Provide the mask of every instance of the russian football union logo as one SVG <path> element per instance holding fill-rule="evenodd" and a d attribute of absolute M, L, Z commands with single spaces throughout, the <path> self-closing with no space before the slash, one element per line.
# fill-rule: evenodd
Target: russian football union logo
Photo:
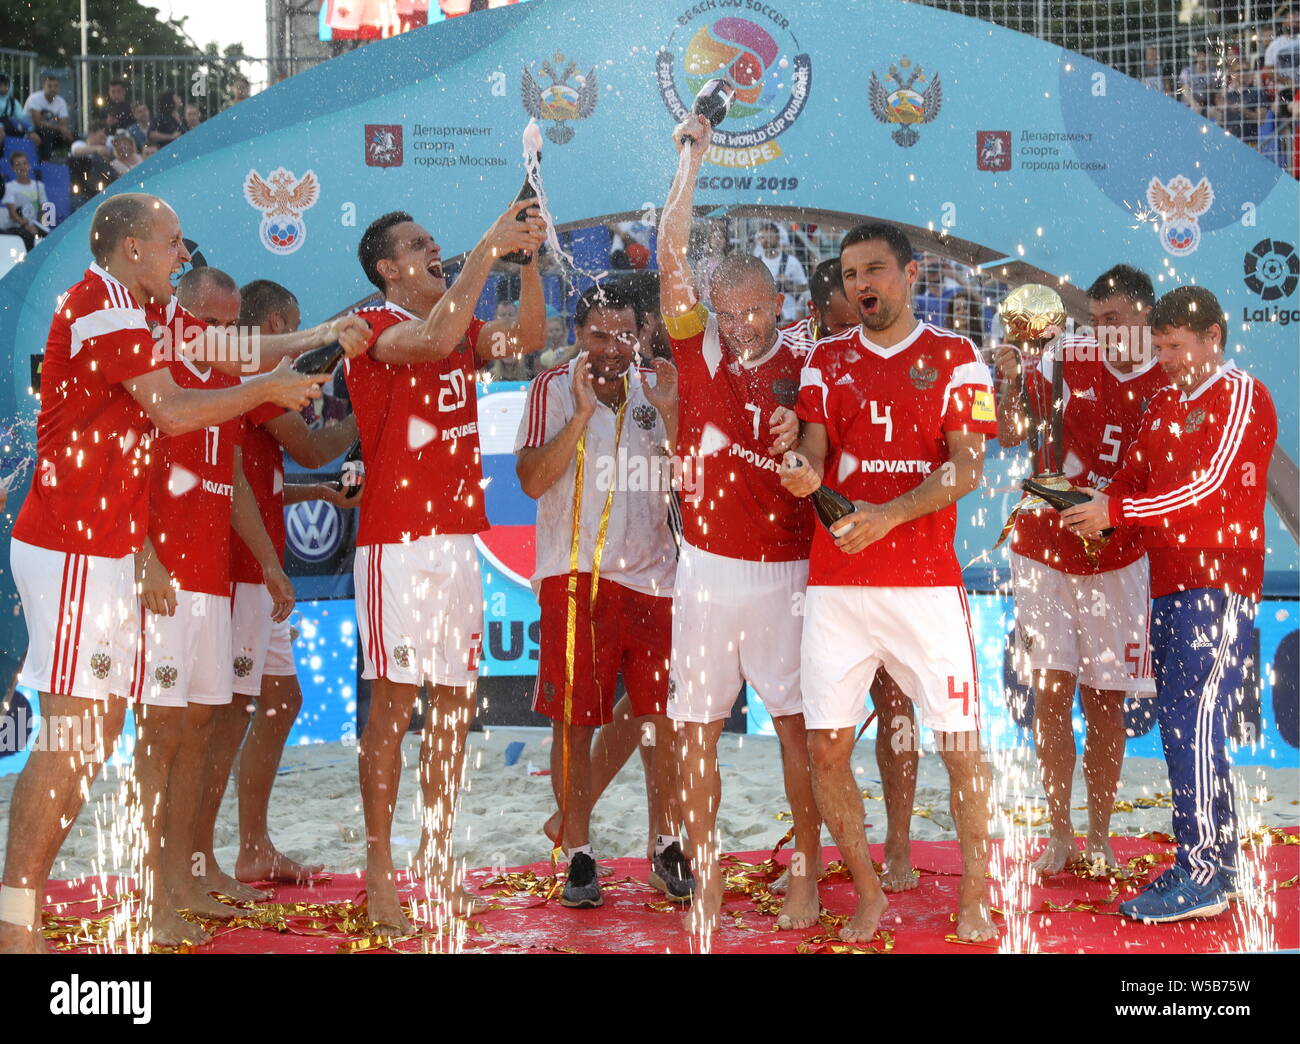
<path fill-rule="evenodd" d="M 1184 430 L 1190 433 L 1196 432 L 1206 420 L 1206 412 L 1204 408 L 1199 408 L 1189 413 L 1184 424 Z"/>
<path fill-rule="evenodd" d="M 735 92 L 725 123 L 714 131 L 712 146 L 706 158 L 712 164 L 731 168 L 763 165 L 783 155 L 777 139 L 797 121 L 806 106 L 812 79 L 811 57 L 802 52 L 786 16 L 769 5 L 754 5 L 765 16 L 759 21 L 734 16 L 710 17 L 697 6 L 680 13 L 668 41 L 656 56 L 656 79 L 665 105 L 673 119 L 680 122 L 690 113 L 695 94 L 711 79 L 725 79 Z"/>
<path fill-rule="evenodd" d="M 159 666 L 154 673 L 155 679 L 162 689 L 169 689 L 175 686 L 178 676 L 178 671 L 173 666 Z"/>
<path fill-rule="evenodd" d="M 558 51 L 551 59 L 543 61 L 538 70 L 539 75 L 551 81 L 544 88 L 527 66 L 523 67 L 521 78 L 521 94 L 523 105 L 528 114 L 540 122 L 551 121 L 552 125 L 544 131 L 547 138 L 556 144 L 567 144 L 576 134 L 570 125 L 573 121 L 586 119 L 592 115 L 599 101 L 598 83 L 594 66 L 584 75 L 578 72 L 577 64 Z"/>
<path fill-rule="evenodd" d="M 873 116 L 882 123 L 897 125 L 891 136 L 898 146 L 911 147 L 920 139 L 916 126 L 931 123 L 939 114 L 944 99 L 939 73 L 926 73 L 921 65 L 915 65 L 905 56 L 896 64 L 890 66 L 883 82 L 872 72 L 868 87 L 868 97 Z M 893 90 L 888 86 L 892 80 Z"/>
<path fill-rule="evenodd" d="M 247 677 L 251 674 L 253 667 L 253 659 L 246 655 L 242 655 L 235 658 L 233 662 L 233 669 L 236 676 L 242 678 Z"/>
<path fill-rule="evenodd" d="M 654 426 L 657 414 L 654 408 L 650 406 L 642 404 L 635 407 L 632 411 L 632 415 L 633 419 L 642 430 L 651 430 Z"/>
<path fill-rule="evenodd" d="M 937 382 L 938 372 L 935 367 L 924 367 L 923 362 L 912 366 L 909 370 L 909 381 L 919 390 L 928 390 Z"/>
<path fill-rule="evenodd" d="M 1273 239 L 1263 239 L 1244 255 L 1243 262 L 1245 276 L 1244 281 L 1248 290 L 1267 301 L 1279 300 L 1294 294 L 1300 281 L 1300 259 L 1293 244 Z"/>
<path fill-rule="evenodd" d="M 1188 178 L 1178 174 L 1166 185 L 1157 177 L 1152 177 L 1148 185 L 1146 196 L 1148 204 L 1162 219 L 1159 234 L 1163 248 L 1171 255 L 1184 256 L 1193 252 L 1199 247 L 1201 236 L 1198 218 L 1210 208 L 1215 198 L 1211 183 L 1203 176 L 1194 187 Z"/>
<path fill-rule="evenodd" d="M 402 166 L 404 157 L 403 140 L 403 129 L 401 125 L 382 125 L 366 124 L 364 130 L 364 140 L 365 162 L 367 166 L 386 168 Z"/>
<path fill-rule="evenodd" d="M 319 183 L 310 169 L 300 179 L 283 167 L 273 171 L 265 180 L 254 170 L 250 170 L 244 182 L 244 196 L 248 203 L 263 213 L 259 231 L 263 246 L 273 253 L 284 255 L 296 252 L 305 242 L 307 230 L 302 213 L 314 205 L 319 197 Z"/>
<path fill-rule="evenodd" d="M 411 665 L 414 653 L 413 647 L 409 645 L 398 645 L 393 648 L 392 654 L 394 662 L 402 669 L 408 669 Z"/>

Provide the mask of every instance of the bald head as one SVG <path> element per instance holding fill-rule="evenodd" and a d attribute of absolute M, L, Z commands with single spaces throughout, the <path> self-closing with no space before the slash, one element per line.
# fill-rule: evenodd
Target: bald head
<path fill-rule="evenodd" d="M 211 325 L 224 326 L 236 324 L 240 313 L 240 295 L 238 286 L 232 277 L 220 269 L 208 267 L 199 267 L 186 272 L 177 284 L 176 297 L 182 307 L 192 315 Z"/>
<path fill-rule="evenodd" d="M 150 239 L 157 216 L 162 212 L 171 213 L 170 208 L 158 197 L 142 193 L 125 193 L 108 198 L 96 208 L 90 232 L 90 248 L 95 261 L 102 266 L 106 265 L 119 245 L 127 238 Z"/>
<path fill-rule="evenodd" d="M 744 287 L 748 289 L 764 290 L 774 296 L 777 292 L 776 283 L 767 265 L 759 258 L 749 254 L 732 253 L 722 258 L 714 269 L 710 279 L 710 286 L 713 291 L 719 288 L 728 289 Z"/>

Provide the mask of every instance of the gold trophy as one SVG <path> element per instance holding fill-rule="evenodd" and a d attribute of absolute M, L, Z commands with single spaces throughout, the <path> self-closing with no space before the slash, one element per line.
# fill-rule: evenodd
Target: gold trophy
<path fill-rule="evenodd" d="M 1051 344 L 1064 332 L 1067 312 L 1060 295 L 1050 287 L 1039 284 L 1024 284 L 1009 294 L 998 307 L 1008 341 L 1017 345 L 1021 357 L 1020 398 L 1029 423 L 1028 438 L 1036 474 L 1020 484 L 1025 494 L 1009 516 L 996 546 L 1000 545 L 1011 531 L 1016 514 L 1023 510 L 1064 509 L 1089 499 L 1088 495 L 1077 491 L 1063 473 L 1062 451 L 1064 412 L 1063 355 L 1052 351 Z M 1050 358 L 1050 380 L 1025 381 L 1026 372 L 1033 368 L 1044 374 L 1043 363 Z M 1093 559 L 1109 534 L 1108 529 L 1100 539 L 1082 539 L 1087 553 Z"/>

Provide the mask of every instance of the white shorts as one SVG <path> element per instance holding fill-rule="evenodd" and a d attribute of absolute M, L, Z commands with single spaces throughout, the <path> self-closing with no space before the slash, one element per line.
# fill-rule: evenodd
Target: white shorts
<path fill-rule="evenodd" d="M 138 674 L 132 696 L 145 705 L 184 707 L 188 704 L 224 705 L 231 703 L 233 674 L 228 653 L 231 641 L 231 601 L 230 597 L 179 590 L 175 615 L 163 616 L 147 611 L 143 611 L 143 670 Z"/>
<path fill-rule="evenodd" d="M 140 610 L 135 588 L 134 555 L 114 559 L 54 551 L 15 540 L 11 540 L 11 570 L 20 597 L 29 637 L 28 648 L 18 683 L 41 692 L 99 700 L 111 695 L 129 698 L 140 634 Z"/>
<path fill-rule="evenodd" d="M 674 721 L 709 723 L 727 718 L 744 682 L 752 686 L 773 718 L 801 713 L 802 705 L 800 686 L 800 644 L 802 601 L 808 578 L 808 561 L 760 562 L 718 556 L 683 543 L 677 568 L 673 600 L 673 638 L 667 714 Z"/>
<path fill-rule="evenodd" d="M 233 691 L 241 695 L 256 696 L 260 694 L 263 675 L 294 676 L 297 672 L 290 636 L 290 624 L 288 619 L 278 622 L 272 620 L 273 598 L 264 584 L 236 583 L 233 600 L 232 645 Z"/>
<path fill-rule="evenodd" d="M 354 571 L 359 641 L 363 658 L 363 679 L 383 678 L 400 684 L 430 684 L 463 687 L 476 682 L 482 641 L 484 607 L 477 547 L 472 534 L 429 535 L 408 543 L 360 546 L 355 550 Z"/>
<path fill-rule="evenodd" d="M 804 721 L 808 729 L 840 729 L 852 727 L 865 720 L 869 690 L 879 668 L 884 667 L 920 713 L 921 725 L 939 732 L 977 732 L 980 720 L 977 665 L 966 594 L 962 587 L 841 587 L 813 586 L 808 589 L 802 647 Z"/>
<path fill-rule="evenodd" d="M 1149 640 L 1150 606 L 1148 564 L 1146 557 L 1119 569 L 1092 575 L 1075 575 L 1056 570 L 1026 556 L 1011 554 L 1016 620 L 1014 665 L 1022 684 L 1029 684 L 1034 671 L 1057 670 L 1076 675 L 1080 684 L 1100 690 L 1117 690 L 1135 694 L 1153 694 L 1155 690 Z"/>

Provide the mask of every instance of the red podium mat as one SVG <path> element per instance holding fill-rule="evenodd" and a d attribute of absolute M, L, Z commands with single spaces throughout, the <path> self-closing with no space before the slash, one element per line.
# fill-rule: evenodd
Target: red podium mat
<path fill-rule="evenodd" d="M 840 952 L 983 954 L 1009 948 L 1055 953 L 1204 953 L 1256 949 L 1265 938 L 1276 951 L 1300 949 L 1300 838 L 1294 830 L 1268 832 L 1269 845 L 1253 847 L 1249 856 L 1260 871 L 1256 903 L 1235 902 L 1218 917 L 1161 926 L 1142 925 L 1120 916 L 1115 909 L 1172 861 L 1172 846 L 1159 834 L 1112 839 L 1116 857 L 1125 868 L 1126 879 L 1090 879 L 1067 872 L 1033 887 L 1018 909 L 1010 909 L 996 882 L 990 884 L 1001 940 L 987 944 L 961 943 L 953 933 L 961 859 L 955 842 L 915 842 L 912 855 L 920 874 L 918 888 L 893 896 L 879 932 L 869 945 L 851 946 L 835 938 L 836 923 L 853 910 L 852 888 L 831 847 L 824 851 L 829 865 L 821 887 L 825 912 L 817 928 L 785 933 L 774 929 L 779 901 L 766 888 L 787 862 L 785 854 L 747 853 L 723 857 L 729 881 L 722 925 L 712 938 L 712 953 L 797 953 Z M 693 939 L 682 927 L 682 909 L 645 884 L 645 860 L 611 860 L 613 876 L 601 879 L 605 903 L 597 910 L 569 910 L 545 895 L 555 887 L 546 863 L 495 874 L 487 869 L 469 871 L 467 886 L 492 900 L 492 909 L 438 933 L 423 919 L 417 936 L 399 941 L 373 936 L 365 925 L 363 881 L 356 875 L 321 875 L 309 886 L 276 886 L 271 900 L 251 906 L 234 923 L 205 922 L 215 938 L 191 951 L 203 953 L 476 952 L 491 953 L 679 953 L 693 950 Z M 78 882 L 52 882 L 47 893 L 45 932 L 51 948 L 65 952 L 105 952 L 105 925 L 124 901 L 124 882 L 99 878 Z M 403 899 L 414 898 L 417 919 L 428 914 L 420 887 L 402 888 Z"/>

